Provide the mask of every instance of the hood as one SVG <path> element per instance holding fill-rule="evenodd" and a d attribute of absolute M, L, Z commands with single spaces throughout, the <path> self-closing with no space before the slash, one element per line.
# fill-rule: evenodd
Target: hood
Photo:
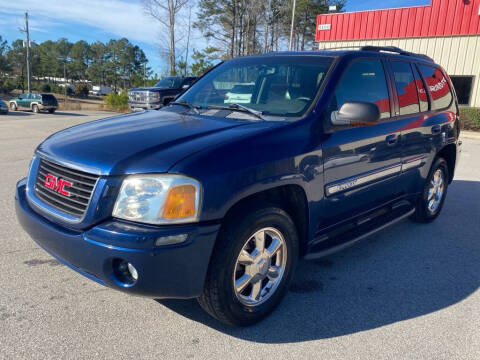
<path fill-rule="evenodd" d="M 153 172 L 166 172 L 176 163 L 191 154 L 211 145 L 226 141 L 244 133 L 253 123 L 199 115 L 186 115 L 164 110 L 124 115 L 95 121 L 72 127 L 61 131 L 49 137 L 37 148 L 37 152 L 51 159 L 83 167 L 100 174 L 116 175 Z"/>
<path fill-rule="evenodd" d="M 138 87 L 140 88 L 136 88 L 128 89 L 128 92 L 135 91 L 153 91 L 170 90 L 180 90 L 178 89 L 173 88 L 155 87 Z"/>

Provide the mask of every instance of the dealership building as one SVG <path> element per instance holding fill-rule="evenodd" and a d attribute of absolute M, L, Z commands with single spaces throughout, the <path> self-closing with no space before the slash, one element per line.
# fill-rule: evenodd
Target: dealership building
<path fill-rule="evenodd" d="M 359 47 L 367 45 L 382 46 L 395 46 L 407 51 L 425 54 L 434 59 L 439 64 L 443 66 L 451 77 L 461 105 L 480 107 L 480 0 L 431 0 L 431 5 L 380 10 L 323 14 L 317 16 L 316 40 L 319 44 L 319 49 L 326 49 L 348 47 Z"/>

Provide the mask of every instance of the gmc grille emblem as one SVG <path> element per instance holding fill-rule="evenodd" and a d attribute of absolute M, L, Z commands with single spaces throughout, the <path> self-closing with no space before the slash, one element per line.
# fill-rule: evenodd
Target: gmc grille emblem
<path fill-rule="evenodd" d="M 69 197 L 72 195 L 69 191 L 65 190 L 65 187 L 69 187 L 73 185 L 72 183 L 66 180 L 62 179 L 59 178 L 51 174 L 47 173 L 45 177 L 44 185 L 45 187 L 55 191 L 62 195 Z"/>

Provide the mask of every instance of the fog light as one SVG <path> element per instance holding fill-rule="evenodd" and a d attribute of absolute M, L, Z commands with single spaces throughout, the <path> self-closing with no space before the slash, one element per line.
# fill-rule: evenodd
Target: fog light
<path fill-rule="evenodd" d="M 135 281 L 138 279 L 138 273 L 135 267 L 130 263 L 128 263 L 127 266 L 130 273 L 130 274 Z"/>
<path fill-rule="evenodd" d="M 173 235 L 160 237 L 156 239 L 155 245 L 157 246 L 161 246 L 177 244 L 184 242 L 187 238 L 189 234 L 179 234 L 177 235 Z"/>
<path fill-rule="evenodd" d="M 134 266 L 130 263 L 122 259 L 114 259 L 112 264 L 115 277 L 121 284 L 121 285 L 126 287 L 131 286 L 138 280 L 138 272 Z"/>

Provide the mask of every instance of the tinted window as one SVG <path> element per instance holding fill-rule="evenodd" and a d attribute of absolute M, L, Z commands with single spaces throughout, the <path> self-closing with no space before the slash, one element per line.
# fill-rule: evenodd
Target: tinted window
<path fill-rule="evenodd" d="M 338 85 L 331 103 L 330 108 L 332 111 L 339 110 L 342 105 L 347 102 L 358 101 L 374 103 L 378 106 L 381 114 L 381 118 L 387 118 L 391 116 L 390 111 L 390 102 L 384 70 L 380 60 L 360 60 L 352 63 L 344 74 Z"/>
<path fill-rule="evenodd" d="M 424 65 L 420 65 L 420 69 L 422 73 L 427 85 L 429 89 L 432 100 L 432 107 L 435 109 L 441 109 L 449 106 L 452 100 L 452 96 L 447 80 L 443 74 L 438 68 Z"/>
<path fill-rule="evenodd" d="M 182 82 L 182 78 L 178 77 L 167 77 L 163 79 L 156 84 L 155 83 L 155 87 L 165 88 L 176 89 L 180 87 Z"/>
<path fill-rule="evenodd" d="M 405 62 L 395 61 L 391 63 L 398 97 L 399 107 L 399 115 L 405 115 L 418 113 L 420 110 L 416 83 L 409 63 Z"/>
<path fill-rule="evenodd" d="M 291 56 L 275 56 L 271 57 L 245 58 L 229 61 L 212 70 L 193 85 L 179 100 L 185 100 L 202 108 L 225 106 L 237 103 L 261 112 L 265 115 L 275 117 L 298 117 L 305 113 L 315 98 L 333 59 L 325 57 Z M 235 111 L 231 116 L 236 116 Z"/>
<path fill-rule="evenodd" d="M 422 79 L 415 65 L 412 65 L 413 70 L 417 87 L 418 94 L 420 102 L 420 108 L 421 112 L 428 111 L 429 108 L 428 99 L 427 93 Z"/>
<path fill-rule="evenodd" d="M 195 78 L 188 78 L 184 81 L 183 86 L 187 85 L 190 86 L 192 85 L 192 84 L 195 80 Z"/>

